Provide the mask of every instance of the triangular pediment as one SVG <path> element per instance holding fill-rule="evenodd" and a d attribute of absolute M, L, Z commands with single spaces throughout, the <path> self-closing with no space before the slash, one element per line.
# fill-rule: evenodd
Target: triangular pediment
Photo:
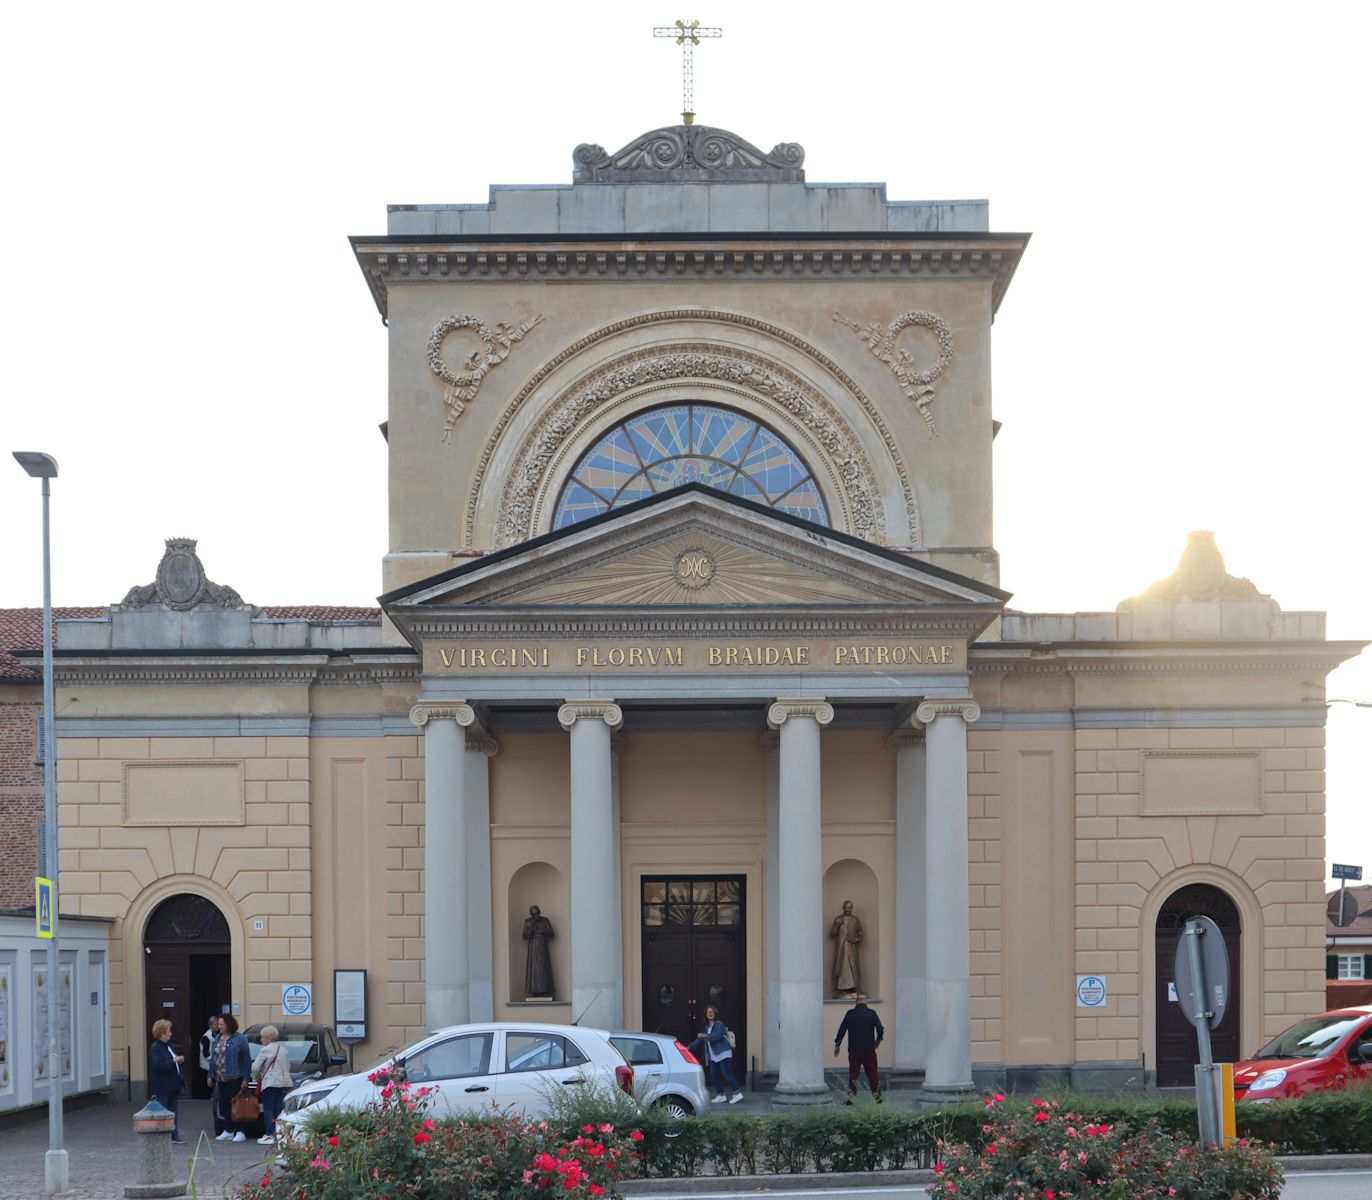
<path fill-rule="evenodd" d="M 927 607 L 983 615 L 980 625 L 990 620 L 1008 597 L 999 589 L 798 518 L 698 485 L 688 485 L 490 555 L 382 597 L 386 609 L 403 629 L 406 617 L 456 608 L 668 608 L 673 610 L 812 609 Z"/>

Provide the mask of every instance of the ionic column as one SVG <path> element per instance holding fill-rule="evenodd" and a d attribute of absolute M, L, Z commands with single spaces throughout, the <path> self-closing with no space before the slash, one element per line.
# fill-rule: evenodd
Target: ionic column
<path fill-rule="evenodd" d="M 966 727 L 980 716 L 980 707 L 971 698 L 926 699 L 916 710 L 916 719 L 926 726 L 926 803 L 925 886 L 927 1030 L 926 1091 L 957 1092 L 971 1089 L 969 880 L 968 857 L 968 800 Z"/>
<path fill-rule="evenodd" d="M 895 946 L 895 1066 L 902 1069 L 922 1069 L 926 1062 L 927 1028 L 927 990 L 925 960 L 927 898 L 924 893 L 926 868 L 925 829 L 926 764 L 924 738 L 909 728 L 896 731 L 886 742 L 896 755 L 895 908 L 897 919 Z"/>
<path fill-rule="evenodd" d="M 559 722 L 570 732 L 571 784 L 570 807 L 572 1012 L 574 1022 L 590 1027 L 617 1029 L 623 1025 L 622 993 L 617 985 L 616 961 L 622 962 L 622 930 L 615 924 L 616 898 L 620 877 L 615 838 L 612 775 L 611 731 L 622 724 L 622 710 L 611 701 L 579 700 L 566 702 L 558 711 Z"/>
<path fill-rule="evenodd" d="M 469 975 L 468 886 L 465 729 L 473 724 L 476 716 L 470 704 L 458 701 L 441 703 L 420 702 L 411 709 L 410 720 L 424 732 L 425 792 L 424 861 L 426 1024 L 431 1030 L 470 1021 Z"/>
<path fill-rule="evenodd" d="M 491 913 L 490 773 L 489 760 L 499 752 L 498 742 L 486 733 L 473 733 L 466 737 L 467 878 L 469 1021 L 488 1022 L 494 1020 L 493 991 L 493 947 Z"/>
<path fill-rule="evenodd" d="M 779 979 L 779 1077 L 776 1093 L 779 1102 L 809 1102 L 827 1096 L 823 1078 L 823 946 L 820 753 L 820 730 L 833 720 L 834 708 L 824 700 L 780 698 L 769 707 L 768 724 L 779 731 Z"/>
<path fill-rule="evenodd" d="M 765 1071 L 777 1071 L 779 1062 L 780 985 L 780 968 L 781 956 L 779 923 L 780 901 L 780 807 L 779 734 L 770 730 L 759 739 L 765 758 L 765 866 L 766 876 L 764 922 L 764 942 L 766 949 L 765 1037 L 763 1062 Z"/>

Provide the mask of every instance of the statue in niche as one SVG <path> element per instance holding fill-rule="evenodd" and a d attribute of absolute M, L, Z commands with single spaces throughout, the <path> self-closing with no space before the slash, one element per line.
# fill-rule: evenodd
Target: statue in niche
<path fill-rule="evenodd" d="M 526 999 L 551 1000 L 554 996 L 554 986 L 549 941 L 556 936 L 550 920 L 542 915 L 538 905 L 532 905 L 529 910 L 529 917 L 524 921 L 522 937 L 527 944 L 525 993 Z"/>
<path fill-rule="evenodd" d="M 844 900 L 841 913 L 833 921 L 829 936 L 836 942 L 831 973 L 833 989 L 836 996 L 849 996 L 862 990 L 859 946 L 864 936 L 861 921 L 854 912 L 854 906 L 852 900 Z"/>

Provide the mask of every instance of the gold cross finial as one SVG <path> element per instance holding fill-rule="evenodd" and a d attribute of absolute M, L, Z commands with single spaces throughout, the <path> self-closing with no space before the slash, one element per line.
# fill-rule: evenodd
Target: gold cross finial
<path fill-rule="evenodd" d="M 655 27 L 653 33 L 658 38 L 671 37 L 683 48 L 683 122 L 688 125 L 693 124 L 695 115 L 693 108 L 693 47 L 699 44 L 700 38 L 717 38 L 722 36 L 722 27 L 701 27 L 699 20 L 686 20 L 678 19 L 673 27 Z"/>

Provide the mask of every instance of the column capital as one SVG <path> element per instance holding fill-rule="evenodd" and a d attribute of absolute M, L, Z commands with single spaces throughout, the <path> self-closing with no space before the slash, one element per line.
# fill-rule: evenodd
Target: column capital
<path fill-rule="evenodd" d="M 423 728 L 430 720 L 453 720 L 461 727 L 471 726 L 476 720 L 474 707 L 464 701 L 431 702 L 421 701 L 412 707 L 409 716 L 413 725 Z"/>
<path fill-rule="evenodd" d="M 570 731 L 578 720 L 601 720 L 613 730 L 619 728 L 623 722 L 622 710 L 613 700 L 605 700 L 582 699 L 584 700 L 569 700 L 558 709 L 558 720 L 564 729 Z"/>
<path fill-rule="evenodd" d="M 803 698 L 781 697 L 769 706 L 767 717 L 769 728 L 778 729 L 789 719 L 795 717 L 810 717 L 821 727 L 829 725 L 834 718 L 834 710 L 832 705 L 822 698 Z"/>
<path fill-rule="evenodd" d="M 918 705 L 915 714 L 917 720 L 927 726 L 940 716 L 960 716 L 968 725 L 980 719 L 981 711 L 979 704 L 970 697 L 938 697 L 926 699 Z"/>
<path fill-rule="evenodd" d="M 894 752 L 906 749 L 921 748 L 925 747 L 925 739 L 922 731 L 906 726 L 897 729 L 887 736 L 885 744 L 887 748 Z"/>
<path fill-rule="evenodd" d="M 483 753 L 488 759 L 498 755 L 500 749 L 498 741 L 488 734 L 483 733 L 469 734 L 466 738 L 466 752 L 471 753 Z"/>

